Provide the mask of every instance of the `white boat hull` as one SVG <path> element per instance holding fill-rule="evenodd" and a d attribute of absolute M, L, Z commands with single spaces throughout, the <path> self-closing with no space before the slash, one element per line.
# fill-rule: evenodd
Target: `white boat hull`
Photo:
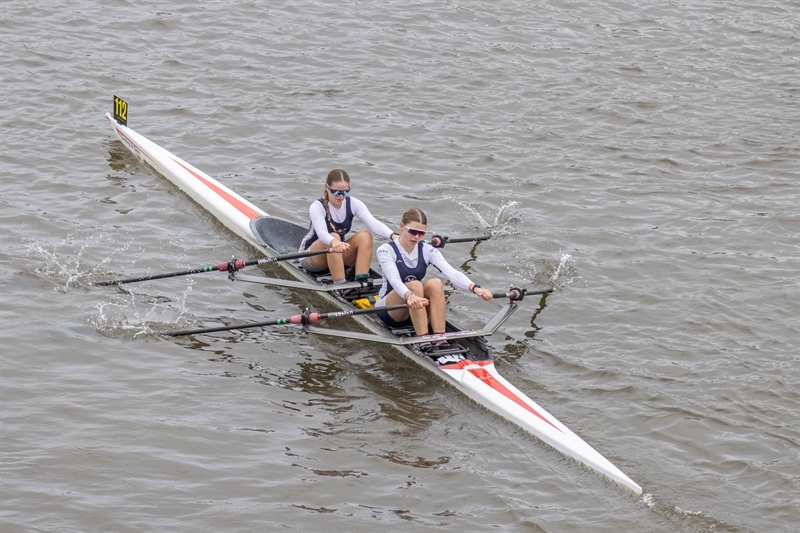
<path fill-rule="evenodd" d="M 641 494 L 641 487 L 575 434 L 499 374 L 492 361 L 462 361 L 456 364 L 439 367 L 404 346 L 395 347 L 416 362 L 442 377 L 473 400 L 519 426 L 556 449 L 637 494 Z M 250 222 L 256 218 L 268 215 L 262 210 L 198 169 L 129 128 L 118 123 L 108 112 L 105 117 L 111 122 L 118 137 L 131 152 L 182 190 L 228 228 L 268 256 L 273 258 L 277 253 L 262 244 L 252 230 Z M 373 320 L 360 316 L 352 318 L 377 335 L 388 335 Z M 317 283 L 311 277 L 296 268 L 282 264 L 298 280 L 308 283 Z M 321 296 L 340 306 L 342 301 L 322 292 Z"/>
<path fill-rule="evenodd" d="M 504 378 L 496 369 L 493 361 L 462 361 L 458 363 L 439 368 L 453 381 L 459 384 L 459 389 L 477 402 L 488 406 L 492 410 L 531 433 L 567 456 L 573 458 L 599 473 L 631 490 L 636 494 L 641 494 L 641 487 L 632 480 L 598 452 Z"/>

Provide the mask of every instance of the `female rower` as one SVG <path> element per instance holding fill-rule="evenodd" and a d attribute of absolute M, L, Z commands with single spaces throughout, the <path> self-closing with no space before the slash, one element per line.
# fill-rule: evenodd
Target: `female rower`
<path fill-rule="evenodd" d="M 312 273 L 323 272 L 326 268 L 330 271 L 334 284 L 345 283 L 345 268 L 355 265 L 355 281 L 369 278 L 369 273 L 373 250 L 373 232 L 383 237 L 391 239 L 400 237 L 387 226 L 375 218 L 363 202 L 349 195 L 350 191 L 350 178 L 347 172 L 341 169 L 334 169 L 328 174 L 322 198 L 314 201 L 309 208 L 310 224 L 309 230 L 300 245 L 300 251 L 330 249 L 331 254 L 322 254 L 304 258 L 301 263 L 306 270 Z M 344 238 L 351 229 L 354 216 L 362 221 L 370 231 L 360 230 L 348 239 Z"/>
<path fill-rule="evenodd" d="M 376 252 L 383 275 L 383 283 L 376 306 L 389 306 L 407 303 L 409 308 L 381 312 L 377 314 L 389 327 L 403 327 L 410 317 L 417 336 L 429 335 L 428 323 L 430 319 L 430 331 L 434 334 L 441 334 L 446 332 L 446 305 L 443 284 L 440 278 L 431 278 L 423 282 L 428 266 L 432 264 L 459 289 L 472 292 L 484 300 L 491 300 L 492 293 L 471 281 L 464 273 L 452 267 L 445 259 L 439 250 L 421 240 L 426 233 L 427 219 L 421 209 L 411 208 L 404 212 L 399 226 L 402 233 L 398 239 L 380 246 Z M 445 340 L 421 345 L 423 351 L 449 345 Z"/>

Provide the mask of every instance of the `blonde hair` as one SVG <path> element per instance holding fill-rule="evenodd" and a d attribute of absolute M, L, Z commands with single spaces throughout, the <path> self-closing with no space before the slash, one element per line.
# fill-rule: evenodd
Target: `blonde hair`
<path fill-rule="evenodd" d="M 423 211 L 418 208 L 410 208 L 405 211 L 402 216 L 401 221 L 405 225 L 411 222 L 417 222 L 426 226 L 427 226 L 427 218 Z"/>

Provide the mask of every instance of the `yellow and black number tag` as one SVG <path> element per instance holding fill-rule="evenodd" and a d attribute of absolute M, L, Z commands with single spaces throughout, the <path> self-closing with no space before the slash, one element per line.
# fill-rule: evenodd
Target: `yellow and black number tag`
<path fill-rule="evenodd" d="M 114 118 L 118 123 L 122 125 L 127 126 L 127 111 L 128 105 L 126 101 L 122 99 L 115 95 L 114 98 Z"/>

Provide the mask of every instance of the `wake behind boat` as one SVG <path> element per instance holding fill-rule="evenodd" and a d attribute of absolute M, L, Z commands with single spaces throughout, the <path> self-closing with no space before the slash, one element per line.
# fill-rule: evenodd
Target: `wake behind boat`
<path fill-rule="evenodd" d="M 509 299 L 493 319 L 483 329 L 464 331 L 448 320 L 445 333 L 424 340 L 447 339 L 451 345 L 438 351 L 424 352 L 419 348 L 420 338 L 416 337 L 412 328 L 391 329 L 367 312 L 353 316 L 369 333 L 364 333 L 312 327 L 306 329 L 317 334 L 339 336 L 392 345 L 407 357 L 436 374 L 478 403 L 516 424 L 561 452 L 637 494 L 641 494 L 641 487 L 549 413 L 500 375 L 494 366 L 492 348 L 484 337 L 495 332 L 518 307 L 518 303 L 525 295 L 542 294 L 551 290 L 527 291 L 523 289 L 513 289 L 506 293 L 494 294 Z M 119 140 L 138 158 L 174 184 L 224 225 L 269 258 L 277 258 L 297 252 L 308 227 L 271 216 L 213 178 L 133 130 L 127 126 L 127 102 L 114 96 L 115 114 L 105 113 Z M 240 274 L 234 266 L 230 268 L 231 278 L 237 281 L 274 285 L 316 291 L 326 300 L 344 310 L 371 308 L 382 280 L 378 272 L 371 270 L 369 280 L 334 286 L 329 275 L 315 276 L 303 269 L 298 258 L 279 262 L 294 279 L 288 280 Z M 350 289 L 346 295 L 339 294 L 341 288 Z M 442 361 L 454 361 L 441 365 Z"/>

